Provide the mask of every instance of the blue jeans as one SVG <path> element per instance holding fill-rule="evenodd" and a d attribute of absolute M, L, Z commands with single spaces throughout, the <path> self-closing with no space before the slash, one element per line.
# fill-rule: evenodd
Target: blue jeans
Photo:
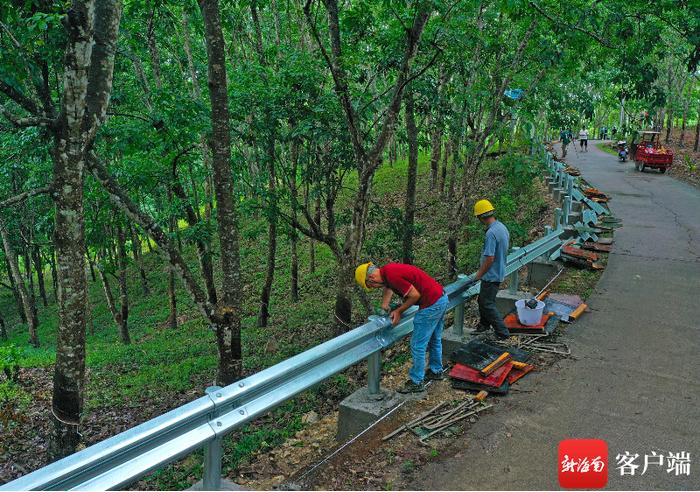
<path fill-rule="evenodd" d="M 410 344 L 412 354 L 413 364 L 409 372 L 409 377 L 414 383 L 419 384 L 423 381 L 425 373 L 425 359 L 426 351 L 429 350 L 429 369 L 435 373 L 441 373 L 443 369 L 442 364 L 442 347 L 441 338 L 444 326 L 444 317 L 448 304 L 448 298 L 446 293 L 432 305 L 424 309 L 420 309 L 414 317 L 414 326 Z"/>

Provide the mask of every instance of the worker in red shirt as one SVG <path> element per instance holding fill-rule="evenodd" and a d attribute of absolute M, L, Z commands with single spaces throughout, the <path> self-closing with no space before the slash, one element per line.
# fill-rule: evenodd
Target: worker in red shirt
<path fill-rule="evenodd" d="M 433 380 L 443 380 L 441 335 L 444 327 L 444 316 L 448 306 L 448 298 L 441 285 L 420 268 L 408 264 L 390 263 L 382 267 L 376 267 L 370 262 L 358 266 L 355 273 L 356 282 L 367 291 L 373 288 L 383 288 L 382 308 L 388 312 L 391 299 L 394 293 L 403 298 L 403 303 L 397 308 L 390 312 L 392 325 L 397 325 L 405 311 L 416 303 L 420 309 L 415 315 L 413 321 L 414 326 L 411 341 L 411 348 L 413 364 L 409 372 L 409 379 L 398 391 L 402 393 L 412 393 L 425 391 L 424 379 Z M 429 370 L 425 372 L 425 361 L 426 351 L 429 351 Z"/>

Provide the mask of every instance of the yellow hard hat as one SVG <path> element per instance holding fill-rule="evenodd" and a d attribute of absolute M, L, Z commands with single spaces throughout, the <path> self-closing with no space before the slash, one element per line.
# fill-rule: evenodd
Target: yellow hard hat
<path fill-rule="evenodd" d="M 366 282 L 367 274 L 369 267 L 373 266 L 373 262 L 368 262 L 358 266 L 355 271 L 355 280 L 364 290 L 368 291 L 371 290 L 367 287 Z"/>
<path fill-rule="evenodd" d="M 495 210 L 491 202 L 485 199 L 483 199 L 476 202 L 474 206 L 474 216 L 477 217 L 484 214 L 491 212 Z"/>

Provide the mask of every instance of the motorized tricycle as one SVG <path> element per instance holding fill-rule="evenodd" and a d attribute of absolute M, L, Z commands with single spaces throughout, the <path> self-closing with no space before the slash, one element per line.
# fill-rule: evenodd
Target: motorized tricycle
<path fill-rule="evenodd" d="M 620 162 L 626 162 L 629 152 L 626 141 L 625 140 L 617 141 L 618 158 Z"/>

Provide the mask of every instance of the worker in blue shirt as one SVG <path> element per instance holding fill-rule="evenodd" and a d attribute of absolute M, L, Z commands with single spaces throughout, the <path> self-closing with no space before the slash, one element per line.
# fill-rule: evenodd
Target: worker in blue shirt
<path fill-rule="evenodd" d="M 500 284 L 504 280 L 506 269 L 506 264 L 509 245 L 509 233 L 505 225 L 496 219 L 494 215 L 495 210 L 492 204 L 487 200 L 478 200 L 474 207 L 474 216 L 478 218 L 480 222 L 486 226 L 485 239 L 481 257 L 481 265 L 474 279 L 476 281 L 481 281 L 480 292 L 478 298 L 480 321 L 476 329 L 477 332 L 483 332 L 493 327 L 497 339 L 504 339 L 510 336 L 509 332 L 504 323 L 503 318 L 496 306 L 496 298 Z"/>

